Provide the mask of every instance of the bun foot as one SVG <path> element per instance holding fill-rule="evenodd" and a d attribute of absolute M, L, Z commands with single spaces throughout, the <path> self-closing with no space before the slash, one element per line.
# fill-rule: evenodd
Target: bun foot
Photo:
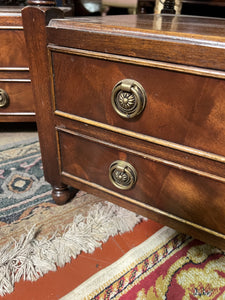
<path fill-rule="evenodd" d="M 52 195 L 53 199 L 54 200 L 56 204 L 61 205 L 65 204 L 66 202 L 70 200 L 72 196 L 70 191 L 67 186 L 68 185 L 63 185 L 61 186 L 54 186 L 52 191 Z"/>

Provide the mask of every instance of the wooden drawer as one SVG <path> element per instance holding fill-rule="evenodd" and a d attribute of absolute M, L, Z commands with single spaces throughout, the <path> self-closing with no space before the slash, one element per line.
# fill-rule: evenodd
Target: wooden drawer
<path fill-rule="evenodd" d="M 55 105 L 56 113 L 65 112 L 69 114 L 96 121 L 146 135 L 152 136 L 161 139 L 215 153 L 220 155 L 224 155 L 225 143 L 225 133 L 222 129 L 225 124 L 225 103 L 223 95 L 225 88 L 225 80 L 167 70 L 135 65 L 135 61 L 131 64 L 81 56 L 73 54 L 60 53 L 52 51 L 52 62 L 54 77 L 54 83 Z M 113 88 L 119 81 L 127 78 L 132 79 L 140 83 L 145 90 L 147 97 L 147 102 L 144 110 L 137 118 L 131 119 L 123 118 L 116 113 L 111 104 L 111 96 Z"/>
<path fill-rule="evenodd" d="M 28 64 L 26 48 L 25 44 L 24 33 L 22 29 L 8 28 L 10 29 L 0 29 L 0 39 L 1 43 L 0 48 L 0 67 L 28 67 Z"/>
<path fill-rule="evenodd" d="M 24 113 L 26 116 L 26 113 L 31 113 L 31 115 L 34 115 L 34 104 L 32 100 L 33 99 L 31 83 L 29 82 L 24 82 L 16 81 L 16 79 L 15 78 L 15 82 L 0 81 L 0 90 L 2 96 L 5 91 L 7 93 L 8 97 L 8 104 L 2 107 L 0 107 L 0 116 L 9 115 L 17 115 Z"/>
<path fill-rule="evenodd" d="M 221 225 L 221 220 L 225 212 L 224 201 L 225 185 L 220 182 L 215 182 L 208 178 L 200 177 L 199 175 L 191 174 L 167 165 L 163 161 L 155 162 L 143 152 L 136 152 L 125 148 L 121 149 L 114 144 L 74 132 L 70 133 L 63 132 L 63 129 L 59 131 L 60 157 L 61 171 L 63 175 L 78 181 L 84 182 L 88 185 L 96 185 L 100 190 L 102 186 L 110 194 L 116 192 L 122 195 L 161 210 L 167 213 L 175 215 L 180 218 L 203 226 L 224 234 L 225 230 Z M 111 164 L 117 160 L 127 162 L 133 166 L 137 173 L 137 178 L 136 183 L 131 189 L 123 190 L 114 186 L 110 180 L 109 175 L 109 169 Z M 213 198 L 211 191 L 216 188 L 216 192 Z M 199 211 L 201 211 L 201 215 L 199 217 Z"/>

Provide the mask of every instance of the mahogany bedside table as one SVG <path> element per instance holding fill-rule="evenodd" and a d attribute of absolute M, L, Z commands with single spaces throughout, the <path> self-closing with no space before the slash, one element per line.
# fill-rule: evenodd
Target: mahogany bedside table
<path fill-rule="evenodd" d="M 0 7 L 0 62 L 0 122 L 31 122 L 35 121 L 35 111 L 31 85 L 25 41 L 22 23 L 21 7 Z"/>
<path fill-rule="evenodd" d="M 21 11 L 23 7 L 19 6 L 11 7 L 13 6 L 0 6 L 0 85 L 0 122 L 35 122 L 35 107 L 34 103 L 29 70 L 28 64 L 27 51 L 25 43 Z M 70 14 L 72 8 L 66 7 L 59 8 L 66 14 Z M 54 0 L 47 0 L 54 7 Z M 30 0 L 30 2 L 35 2 L 35 0 Z"/>
<path fill-rule="evenodd" d="M 69 194 L 66 184 L 96 195 L 207 242 L 225 248 L 225 65 L 225 20 L 166 15 L 137 15 L 63 19 L 60 11 L 52 9 L 28 7 L 22 13 L 30 64 L 45 177 L 53 185 L 53 197 L 57 203 L 62 204 L 68 200 Z"/>

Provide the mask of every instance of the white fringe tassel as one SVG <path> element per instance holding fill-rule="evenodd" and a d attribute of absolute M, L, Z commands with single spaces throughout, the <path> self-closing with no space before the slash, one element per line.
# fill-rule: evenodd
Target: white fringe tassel
<path fill-rule="evenodd" d="M 62 236 L 56 234 L 50 238 L 44 238 L 40 240 L 36 239 L 38 231 L 34 225 L 27 234 L 20 237 L 19 241 L 13 241 L 4 246 L 0 251 L 0 295 L 3 296 L 14 291 L 14 284 L 22 279 L 24 280 L 35 281 L 50 271 L 56 271 L 57 266 L 62 267 L 72 259 L 82 252 L 91 253 L 103 243 L 107 241 L 110 236 L 114 236 L 119 233 L 123 233 L 132 230 L 134 226 L 144 218 L 132 212 L 108 202 L 95 204 L 88 213 L 87 217 L 80 215 L 75 216 L 73 223 L 66 227 Z"/>

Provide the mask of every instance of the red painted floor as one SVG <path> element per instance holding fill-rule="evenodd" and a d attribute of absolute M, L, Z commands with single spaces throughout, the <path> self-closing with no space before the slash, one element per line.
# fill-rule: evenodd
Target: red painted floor
<path fill-rule="evenodd" d="M 50 272 L 35 282 L 28 282 L 21 281 L 16 284 L 14 292 L 2 298 L 5 300 L 32 300 L 59 299 L 68 293 L 95 273 L 116 261 L 128 251 L 141 243 L 160 229 L 162 225 L 149 220 L 137 225 L 132 232 L 126 233 L 109 239 L 102 247 L 97 249 L 91 254 L 82 253 L 75 259 L 74 259 L 64 267 L 59 269 L 55 272 Z"/>

